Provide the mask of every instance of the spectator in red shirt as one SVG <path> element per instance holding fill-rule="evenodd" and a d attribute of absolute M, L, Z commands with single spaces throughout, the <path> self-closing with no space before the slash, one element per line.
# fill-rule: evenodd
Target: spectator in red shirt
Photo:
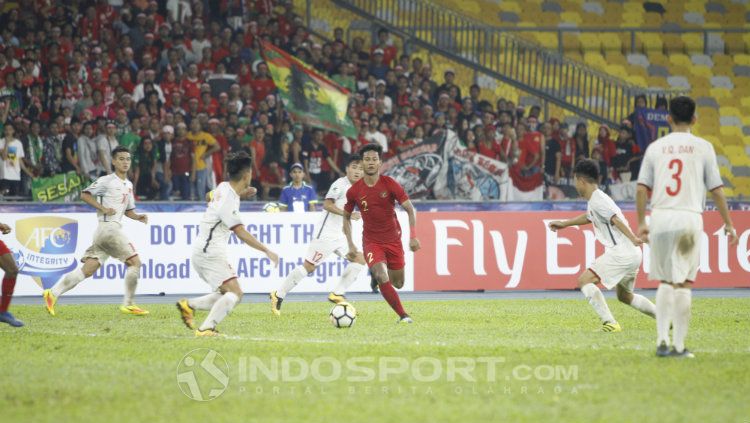
<path fill-rule="evenodd" d="M 172 142 L 172 149 L 170 159 L 173 187 L 173 192 L 179 192 L 181 199 L 188 202 L 191 198 L 191 191 L 190 174 L 192 170 L 193 152 L 193 143 L 187 139 L 187 126 L 181 122 L 177 124 L 176 136 Z"/>
<path fill-rule="evenodd" d="M 474 132 L 475 131 L 477 152 L 482 155 L 494 159 L 499 160 L 501 152 L 500 144 L 495 140 L 493 127 L 483 128 L 480 126 L 476 126 Z"/>
<path fill-rule="evenodd" d="M 256 75 L 250 85 L 253 91 L 253 99 L 255 103 L 257 103 L 263 100 L 274 91 L 276 87 L 269 73 L 268 67 L 265 62 L 258 63 L 254 73 Z"/>
<path fill-rule="evenodd" d="M 383 58 L 382 63 L 389 67 L 392 66 L 394 61 L 397 57 L 397 50 L 393 43 L 390 39 L 390 34 L 388 30 L 382 27 L 378 32 L 378 43 L 370 47 L 370 54 L 374 55 L 376 50 L 382 50 Z"/>
<path fill-rule="evenodd" d="M 196 99 L 200 97 L 200 90 L 202 82 L 198 76 L 198 68 L 196 64 L 190 64 L 188 68 L 187 74 L 183 78 L 181 84 L 181 88 L 184 94 L 185 98 L 189 99 L 196 98 Z"/>
<path fill-rule="evenodd" d="M 600 148 L 601 157 L 607 165 L 607 166 L 611 166 L 611 160 L 617 153 L 617 148 L 615 144 L 614 140 L 611 139 L 610 133 L 610 129 L 606 125 L 602 125 L 599 129 L 597 140 L 597 144 Z"/>

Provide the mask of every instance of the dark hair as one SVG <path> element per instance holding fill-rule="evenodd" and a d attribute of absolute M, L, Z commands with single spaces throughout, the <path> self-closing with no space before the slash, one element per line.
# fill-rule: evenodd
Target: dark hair
<path fill-rule="evenodd" d="M 692 98 L 685 96 L 679 96 L 670 100 L 669 105 L 669 112 L 675 124 L 684 123 L 691 123 L 695 113 L 696 105 Z"/>
<path fill-rule="evenodd" d="M 576 163 L 574 170 L 575 177 L 581 177 L 592 183 L 598 183 L 599 175 L 599 164 L 592 160 L 588 159 L 582 159 Z"/>
<path fill-rule="evenodd" d="M 231 180 L 236 181 L 242 178 L 243 174 L 247 171 L 252 169 L 252 159 L 251 155 L 244 151 L 228 155 L 226 163 L 227 172 Z"/>
<path fill-rule="evenodd" d="M 361 157 L 364 157 L 365 153 L 371 151 L 377 152 L 379 160 L 381 158 L 383 153 L 383 149 L 381 145 L 377 143 L 369 143 L 371 144 L 367 144 L 360 149 L 358 153 Z"/>
<path fill-rule="evenodd" d="M 113 149 L 111 154 L 113 159 L 114 158 L 115 158 L 118 153 L 126 153 L 130 154 L 130 150 L 127 147 L 123 146 L 118 146 Z"/>
<path fill-rule="evenodd" d="M 362 161 L 362 156 L 358 154 L 352 154 L 349 158 L 347 163 L 347 167 L 348 166 L 356 162 L 358 162 Z"/>

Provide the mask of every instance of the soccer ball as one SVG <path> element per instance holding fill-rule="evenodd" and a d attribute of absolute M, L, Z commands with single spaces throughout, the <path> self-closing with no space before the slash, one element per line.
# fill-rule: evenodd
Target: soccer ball
<path fill-rule="evenodd" d="M 270 203 L 266 203 L 263 207 L 263 211 L 269 213 L 275 213 L 280 212 L 280 207 L 278 203 L 274 202 L 268 202 Z"/>
<path fill-rule="evenodd" d="M 331 322 L 335 327 L 340 328 L 347 328 L 353 326 L 356 319 L 356 309 L 350 304 L 346 302 L 343 302 L 338 304 L 333 307 L 330 313 L 330 318 Z"/>

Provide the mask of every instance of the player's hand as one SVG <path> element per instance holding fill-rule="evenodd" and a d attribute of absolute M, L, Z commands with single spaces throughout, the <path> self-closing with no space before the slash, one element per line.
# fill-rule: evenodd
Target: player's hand
<path fill-rule="evenodd" d="M 358 254 L 358 252 L 356 248 L 350 248 L 349 252 L 347 253 L 345 257 L 348 261 L 353 262 L 354 262 Z"/>
<path fill-rule="evenodd" d="M 248 197 L 252 197 L 256 195 L 257 193 L 257 189 L 254 187 L 247 187 L 245 190 L 240 193 L 240 197 L 243 198 Z"/>
<path fill-rule="evenodd" d="M 115 209 L 111 208 L 104 208 L 104 210 L 102 211 L 104 215 L 108 216 L 112 216 L 116 214 L 116 213 Z"/>
<path fill-rule="evenodd" d="M 11 232 L 11 227 L 6 224 L 4 224 L 0 223 L 0 232 L 2 232 L 2 234 L 7 234 Z"/>
<path fill-rule="evenodd" d="M 551 231 L 555 232 L 558 230 L 565 228 L 564 222 L 562 221 L 552 221 L 554 222 L 550 222 L 548 226 Z"/>
<path fill-rule="evenodd" d="M 636 237 L 635 237 L 630 241 L 632 242 L 634 246 L 638 247 L 642 246 L 644 242 L 640 238 Z"/>
<path fill-rule="evenodd" d="M 141 214 L 140 216 L 139 214 L 136 220 L 145 224 L 148 224 L 148 215 L 144 214 Z"/>
<path fill-rule="evenodd" d="M 725 226 L 724 230 L 726 235 L 728 236 L 729 244 L 730 245 L 734 245 L 738 243 L 738 237 L 735 229 L 731 226 Z"/>
<path fill-rule="evenodd" d="M 641 225 L 643 226 L 639 226 L 637 236 L 642 242 L 643 243 L 649 243 L 649 229 L 648 225 Z"/>
<path fill-rule="evenodd" d="M 352 220 L 360 220 L 361 218 L 361 214 L 362 213 L 354 211 L 356 212 L 351 213 L 350 218 Z"/>
<path fill-rule="evenodd" d="M 279 263 L 279 257 L 275 252 L 268 250 L 266 253 L 267 258 L 269 258 L 272 262 L 274 266 L 274 268 L 277 268 Z"/>
<path fill-rule="evenodd" d="M 416 238 L 411 238 L 409 242 L 409 247 L 412 252 L 415 252 L 421 248 L 421 245 L 418 239 Z"/>

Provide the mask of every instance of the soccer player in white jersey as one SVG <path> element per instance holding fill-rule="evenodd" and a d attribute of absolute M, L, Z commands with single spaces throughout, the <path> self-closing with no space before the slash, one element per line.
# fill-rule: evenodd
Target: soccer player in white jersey
<path fill-rule="evenodd" d="M 670 99 L 668 120 L 673 132 L 648 145 L 639 174 L 636 201 L 639 224 L 639 237 L 650 244 L 650 279 L 661 281 L 656 294 L 657 356 L 662 357 L 670 356 L 692 358 L 693 354 L 684 347 L 691 313 L 691 287 L 695 280 L 700 262 L 700 245 L 703 229 L 702 213 L 705 207 L 706 189 L 710 192 L 724 222 L 724 231 L 730 243 L 735 244 L 738 239 L 729 214 L 714 148 L 709 142 L 692 134 L 691 127 L 695 122 L 695 102 L 689 97 L 681 96 Z M 646 209 L 649 193 L 651 194 L 651 223 L 646 223 Z M 669 333 L 670 323 L 673 327 L 673 342 L 671 351 Z"/>
<path fill-rule="evenodd" d="M 340 178 L 334 182 L 325 196 L 324 207 L 325 213 L 316 229 L 316 237 L 308 247 L 304 263 L 294 268 L 282 283 L 278 290 L 270 293 L 273 314 L 279 315 L 282 302 L 288 293 L 304 278 L 332 254 L 345 258 L 348 251 L 346 237 L 342 231 L 343 221 L 343 208 L 346 203 L 346 193 L 351 185 L 361 179 L 363 174 L 361 157 L 355 154 L 350 157 L 345 176 Z M 346 267 L 334 290 L 328 295 L 328 300 L 336 304 L 346 301 L 344 294 L 365 267 L 364 256 L 359 252 Z M 358 220 L 362 217 L 356 212 L 352 214 L 352 220 Z"/>
<path fill-rule="evenodd" d="M 229 180 L 221 183 L 213 190 L 205 212 L 201 220 L 199 234 L 193 246 L 192 263 L 198 275 L 211 287 L 214 292 L 197 298 L 178 300 L 177 305 L 183 321 L 189 329 L 195 329 L 195 337 L 220 335 L 215 327 L 226 317 L 241 300 L 243 293 L 238 281 L 237 276 L 229 263 L 227 252 L 228 241 L 231 233 L 251 247 L 263 252 L 276 267 L 278 263 L 278 255 L 269 249 L 248 232 L 240 217 L 240 194 L 246 192 L 252 180 L 252 158 L 245 151 L 228 157 L 226 167 Z M 210 310 L 208 316 L 196 330 L 194 322 L 194 310 Z"/>
<path fill-rule="evenodd" d="M 576 164 L 574 171 L 576 189 L 580 195 L 588 201 L 587 212 L 575 218 L 563 221 L 552 221 L 548 227 L 553 231 L 575 225 L 593 224 L 595 236 L 605 248 L 605 253 L 597 258 L 592 265 L 579 276 L 578 281 L 580 289 L 602 321 L 602 332 L 621 332 L 621 327 L 612 314 L 601 291 L 595 283 L 600 283 L 608 289 L 616 288 L 618 300 L 653 318 L 655 314 L 655 305 L 642 295 L 633 293 L 636 277 L 642 260 L 641 241 L 631 230 L 621 210 L 611 198 L 598 188 L 599 172 L 599 164 L 591 160 L 585 159 Z"/>
<path fill-rule="evenodd" d="M 96 209 L 99 223 L 94 233 L 93 243 L 85 252 L 82 259 L 83 266 L 66 275 L 51 288 L 43 291 L 43 297 L 47 311 L 54 316 L 57 298 L 74 287 L 85 279 L 91 277 L 110 256 L 126 263 L 124 300 L 120 309 L 124 314 L 145 315 L 149 313 L 132 303 L 137 285 L 141 264 L 138 254 L 122 228 L 121 222 L 123 215 L 131 219 L 148 224 L 148 215 L 135 213 L 135 204 L 132 183 L 126 177 L 131 165 L 131 155 L 127 147 L 119 146 L 112 150 L 112 164 L 115 172 L 99 178 L 82 191 L 80 199 Z"/>

